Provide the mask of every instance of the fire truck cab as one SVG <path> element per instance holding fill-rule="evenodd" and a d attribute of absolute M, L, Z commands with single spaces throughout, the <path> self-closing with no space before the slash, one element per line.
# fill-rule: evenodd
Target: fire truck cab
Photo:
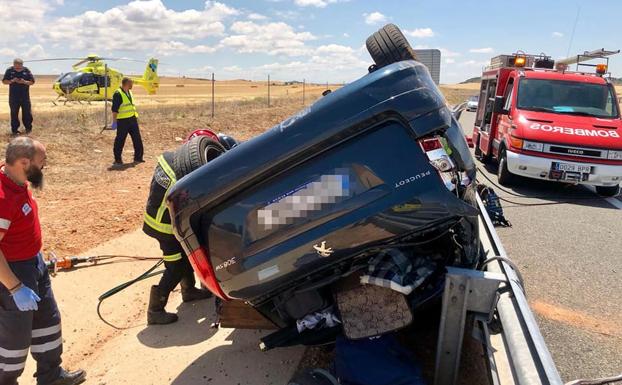
<path fill-rule="evenodd" d="M 549 56 L 519 54 L 501 55 L 491 59 L 491 64 L 483 73 L 473 135 L 476 156 L 485 163 L 494 160 L 498 162 L 498 181 L 503 185 L 518 183 L 516 175 L 530 178 L 594 186 L 599 194 L 607 196 L 617 195 L 622 177 L 622 120 L 614 87 L 604 75 L 608 71 L 605 64 L 594 65 L 596 73 L 566 71 L 568 66 L 556 66 Z"/>

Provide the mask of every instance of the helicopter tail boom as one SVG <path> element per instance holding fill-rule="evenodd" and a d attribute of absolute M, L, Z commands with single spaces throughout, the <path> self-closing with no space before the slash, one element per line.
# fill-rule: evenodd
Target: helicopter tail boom
<path fill-rule="evenodd" d="M 157 73 L 158 60 L 152 57 L 147 64 L 144 74 L 141 78 L 133 78 L 134 82 L 144 87 L 150 95 L 155 94 L 159 87 L 159 77 Z"/>

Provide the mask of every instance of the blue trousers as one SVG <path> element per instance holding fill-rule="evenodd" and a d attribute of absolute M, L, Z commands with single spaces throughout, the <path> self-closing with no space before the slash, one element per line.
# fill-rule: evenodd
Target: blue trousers
<path fill-rule="evenodd" d="M 50 277 L 40 252 L 36 257 L 25 261 L 9 262 L 10 268 L 23 284 L 29 287 L 41 298 L 36 311 L 19 311 L 5 286 L 0 285 L 0 385 L 16 385 L 18 377 L 23 373 L 29 349 L 32 356 L 37 362 L 37 370 L 35 374 L 38 385 L 45 385 L 59 379 L 62 349 L 61 323 L 60 314 L 51 287 Z"/>

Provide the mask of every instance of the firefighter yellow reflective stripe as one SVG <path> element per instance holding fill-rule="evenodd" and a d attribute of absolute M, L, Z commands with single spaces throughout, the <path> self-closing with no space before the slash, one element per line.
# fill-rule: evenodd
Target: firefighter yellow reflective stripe
<path fill-rule="evenodd" d="M 176 261 L 181 260 L 182 256 L 182 254 L 180 253 L 175 253 L 177 254 L 168 255 L 164 255 L 163 258 L 164 261 L 172 262 Z"/>
<path fill-rule="evenodd" d="M 159 165 L 167 175 L 170 179 L 170 183 L 166 191 L 158 209 L 155 219 L 151 216 L 145 211 L 144 217 L 144 221 L 148 226 L 161 233 L 168 234 L 174 234 L 173 229 L 171 224 L 162 223 L 162 219 L 167 209 L 166 200 L 169 191 L 176 182 L 176 176 L 174 172 L 170 166 L 166 161 L 162 155 L 158 157 L 158 163 Z"/>
<path fill-rule="evenodd" d="M 148 226 L 161 233 L 168 234 L 174 234 L 173 231 L 172 225 L 170 224 L 161 223 L 157 221 L 146 212 L 145 211 L 144 220 L 144 221 Z"/>
<path fill-rule="evenodd" d="M 122 99 L 122 103 L 119 107 L 117 117 L 117 119 L 124 119 L 134 117 L 134 116 L 139 117 L 135 106 L 133 103 L 133 96 L 130 91 L 128 91 L 130 96 L 132 97 L 132 101 L 128 97 L 124 91 L 120 88 L 115 91 L 115 92 L 119 93 Z"/>
<path fill-rule="evenodd" d="M 164 197 L 161 203 L 156 216 L 156 221 L 161 222 L 163 215 L 167 208 L 166 203 L 166 199 L 169 191 L 176 182 L 176 176 L 174 172 L 170 166 L 161 154 L 158 158 L 158 163 L 169 177 L 171 181 L 164 195 Z"/>

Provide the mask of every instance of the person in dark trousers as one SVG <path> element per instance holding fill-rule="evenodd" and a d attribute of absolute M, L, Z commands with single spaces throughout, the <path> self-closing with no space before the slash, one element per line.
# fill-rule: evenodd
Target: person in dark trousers
<path fill-rule="evenodd" d="M 61 367 L 62 342 L 60 313 L 52 291 L 49 274 L 41 253 L 42 241 L 37 202 L 33 198 L 29 185 L 35 188 L 41 188 L 43 180 L 42 171 L 46 163 L 46 151 L 42 144 L 28 137 L 19 137 L 12 140 L 7 147 L 5 164 L 0 166 L 0 385 L 17 385 L 17 379 L 23 373 L 29 349 L 33 357 L 37 362 L 36 376 L 38 385 L 74 385 L 84 382 L 87 374 L 82 370 L 68 372 Z"/>
<path fill-rule="evenodd" d="M 149 236 L 154 238 L 159 242 L 163 255 L 165 270 L 159 284 L 151 287 L 148 309 L 148 324 L 169 324 L 177 321 L 178 315 L 166 312 L 165 308 L 170 294 L 177 285 L 181 283 L 181 291 L 183 303 L 211 297 L 211 293 L 207 290 L 195 288 L 196 282 L 193 269 L 181 245 L 174 235 L 169 212 L 166 202 L 168 192 L 179 178 L 185 176 L 172 170 L 176 152 L 165 152 L 160 156 L 152 178 L 144 218 L 143 231 Z"/>
<path fill-rule="evenodd" d="M 129 78 L 125 77 L 122 80 L 121 87 L 114 92 L 112 102 L 112 128 L 117 131 L 114 143 L 114 162 L 113 166 L 119 166 L 123 165 L 122 154 L 128 133 L 131 137 L 134 149 L 134 163 L 143 163 L 143 145 L 137 119 L 138 115 L 131 90 L 134 82 Z"/>
<path fill-rule="evenodd" d="M 2 83 L 9 86 L 9 100 L 12 134 L 15 135 L 21 134 L 18 130 L 20 126 L 19 115 L 20 108 L 22 112 L 22 121 L 27 135 L 32 131 L 32 125 L 33 119 L 31 109 L 31 105 L 29 93 L 29 87 L 35 83 L 34 77 L 28 68 L 24 67 L 22 59 L 16 58 L 13 62 L 13 66 L 8 68 L 5 72 Z"/>

